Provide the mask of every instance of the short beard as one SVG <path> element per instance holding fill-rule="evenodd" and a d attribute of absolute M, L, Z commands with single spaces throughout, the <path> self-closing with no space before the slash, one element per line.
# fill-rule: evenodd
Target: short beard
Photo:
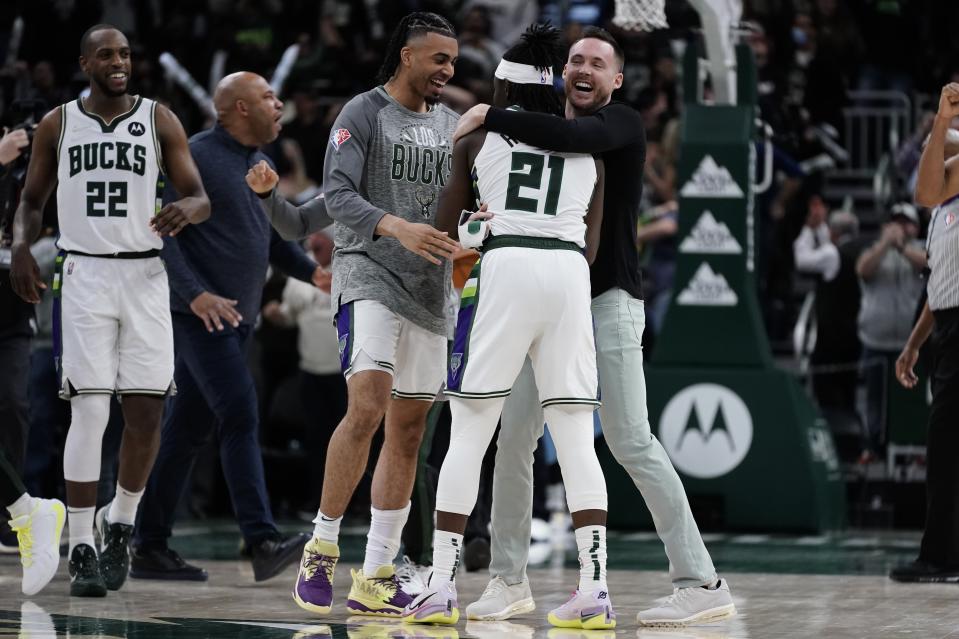
<path fill-rule="evenodd" d="M 99 88 L 102 93 L 108 97 L 114 98 L 117 97 L 122 97 L 128 93 L 127 87 L 121 91 L 117 92 L 110 88 L 108 84 L 102 82 L 99 78 L 95 78 L 94 81 Z"/>

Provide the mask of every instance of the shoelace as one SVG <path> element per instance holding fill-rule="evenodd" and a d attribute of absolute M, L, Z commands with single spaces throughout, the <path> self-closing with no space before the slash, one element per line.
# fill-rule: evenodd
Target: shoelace
<path fill-rule="evenodd" d="M 306 572 L 308 581 L 315 579 L 320 576 L 325 576 L 328 582 L 331 582 L 336 558 L 326 555 L 319 554 L 310 556 L 304 563 L 304 571 Z"/>
<path fill-rule="evenodd" d="M 406 584 L 411 583 L 418 578 L 418 572 L 416 567 L 410 559 L 406 556 L 404 556 L 399 566 L 397 566 L 395 573 L 396 577 L 400 583 Z"/>
<path fill-rule="evenodd" d="M 10 528 L 17 534 L 19 550 L 22 565 L 25 567 L 31 567 L 33 562 L 32 549 L 33 542 L 32 537 L 32 532 L 28 523 L 21 527 L 16 527 L 11 524 Z"/>
<path fill-rule="evenodd" d="M 668 596 L 665 600 L 663 604 L 664 606 L 668 605 L 677 604 L 684 600 L 688 597 L 688 588 L 675 588 L 672 595 Z"/>
<path fill-rule="evenodd" d="M 379 578 L 373 577 L 368 580 L 385 589 L 390 598 L 396 595 L 399 588 L 399 585 L 397 581 L 394 577 L 385 577 Z"/>
<path fill-rule="evenodd" d="M 495 596 L 508 589 L 508 586 L 504 580 L 498 577 L 497 577 L 488 584 L 481 598 L 483 598 Z"/>

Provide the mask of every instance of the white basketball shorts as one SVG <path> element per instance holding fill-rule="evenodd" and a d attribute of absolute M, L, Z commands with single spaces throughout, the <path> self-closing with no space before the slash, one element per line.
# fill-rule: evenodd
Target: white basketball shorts
<path fill-rule="evenodd" d="M 335 320 L 337 329 L 342 370 L 347 380 L 357 373 L 366 370 L 377 370 L 389 373 L 393 378 L 393 397 L 433 402 L 441 389 L 445 372 L 447 341 L 445 336 L 433 333 L 396 314 L 379 302 L 371 300 L 357 300 L 339 306 Z"/>
<path fill-rule="evenodd" d="M 120 259 L 86 256 L 61 252 L 58 257 L 54 286 L 54 339 L 61 384 L 61 396 L 65 399 L 81 394 L 131 394 L 165 396 L 173 391 L 174 353 L 168 282 L 165 266 L 159 257 Z"/>
<path fill-rule="evenodd" d="M 488 250 L 474 268 L 464 289 L 449 363 L 445 395 L 467 398 L 493 398 L 508 396 L 528 354 L 531 361 L 542 405 L 567 404 L 599 405 L 595 346 L 590 308 L 590 284 L 588 263 L 574 244 L 545 238 L 518 238 L 519 247 L 508 245 Z"/>

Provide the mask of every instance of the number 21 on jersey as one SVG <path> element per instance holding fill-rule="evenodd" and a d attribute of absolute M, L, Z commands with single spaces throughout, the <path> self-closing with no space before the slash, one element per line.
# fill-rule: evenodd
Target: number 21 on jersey
<path fill-rule="evenodd" d="M 544 202 L 542 213 L 546 215 L 556 215 L 562 183 L 565 158 L 555 155 L 546 156 L 542 154 L 522 151 L 516 151 L 511 154 L 511 171 L 509 175 L 506 203 L 508 209 L 538 214 L 540 202 Z M 544 165 L 549 175 L 544 185 Z"/>

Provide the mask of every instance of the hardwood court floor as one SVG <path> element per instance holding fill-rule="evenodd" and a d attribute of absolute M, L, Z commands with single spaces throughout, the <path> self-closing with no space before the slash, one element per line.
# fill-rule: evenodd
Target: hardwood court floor
<path fill-rule="evenodd" d="M 639 629 L 635 621 L 635 613 L 670 592 L 661 545 L 649 534 L 613 535 L 609 549 L 615 567 L 608 576 L 619 624 L 615 632 L 588 632 L 551 629 L 544 619 L 549 609 L 563 602 L 575 583 L 577 572 L 574 565 L 532 568 L 530 572 L 537 611 L 502 623 L 461 622 L 454 628 L 423 627 L 347 616 L 343 603 L 350 584 L 349 568 L 355 567 L 362 547 L 361 536 L 344 543 L 344 561 L 336 571 L 336 602 L 329 618 L 315 618 L 295 606 L 289 594 L 295 575 L 294 567 L 271 581 L 255 585 L 248 563 L 234 559 L 202 559 L 235 552 L 235 534 L 226 527 L 177 536 L 174 545 L 210 570 L 210 582 L 198 583 L 129 580 L 122 590 L 99 600 L 70 599 L 65 560 L 57 577 L 40 595 L 27 599 L 19 595 L 19 569 L 15 557 L 0 558 L 0 637 L 108 637 L 191 639 L 284 639 L 430 637 L 496 639 L 623 637 L 674 639 L 778 638 L 825 637 L 838 639 L 868 637 L 959 638 L 959 585 L 904 585 L 891 582 L 883 574 L 890 564 L 915 554 L 916 536 L 845 535 L 840 537 L 771 537 L 763 535 L 714 535 L 706 537 L 721 573 L 729 579 L 740 615 L 730 622 L 676 631 Z M 461 610 L 481 593 L 486 584 L 486 574 L 469 572 L 458 579 Z"/>

